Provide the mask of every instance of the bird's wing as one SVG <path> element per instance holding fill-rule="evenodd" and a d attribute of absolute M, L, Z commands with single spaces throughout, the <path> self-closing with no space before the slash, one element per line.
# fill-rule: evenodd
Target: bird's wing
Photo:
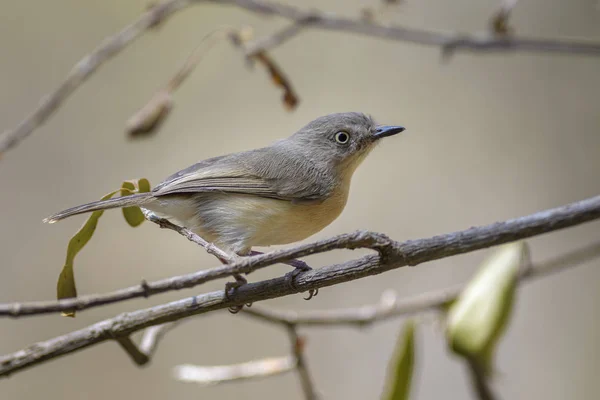
<path fill-rule="evenodd" d="M 291 201 L 318 200 L 322 190 L 318 185 L 307 183 L 299 185 L 289 185 L 290 178 L 285 175 L 291 173 L 292 168 L 275 168 L 276 172 L 265 173 L 254 167 L 246 161 L 253 158 L 243 157 L 251 152 L 218 157 L 205 160 L 191 166 L 171 176 L 153 189 L 154 196 L 161 196 L 173 194 L 212 192 L 237 193 L 253 195 Z"/>

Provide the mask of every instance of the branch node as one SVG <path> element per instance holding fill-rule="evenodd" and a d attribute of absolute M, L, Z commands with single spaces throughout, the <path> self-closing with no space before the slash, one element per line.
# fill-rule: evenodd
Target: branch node
<path fill-rule="evenodd" d="M 148 283 L 145 279 L 142 279 L 140 285 L 143 291 L 143 294 L 144 298 L 148 298 L 151 294 L 151 288 Z"/>

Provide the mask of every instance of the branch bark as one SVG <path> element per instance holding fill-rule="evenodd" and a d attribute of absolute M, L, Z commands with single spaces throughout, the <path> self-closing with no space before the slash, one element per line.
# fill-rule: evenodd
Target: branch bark
<path fill-rule="evenodd" d="M 285 310 L 276 310 L 255 305 L 251 308 L 243 308 L 242 313 L 269 323 L 287 326 L 291 325 L 307 327 L 350 326 L 361 328 L 394 318 L 431 311 L 440 311 L 447 304 L 456 298 L 464 288 L 464 284 L 454 287 L 422 294 L 400 301 L 394 292 L 384 292 L 379 303 L 360 307 L 300 312 Z M 600 257 L 600 241 L 590 245 L 528 268 L 519 277 L 519 285 L 533 279 L 545 277 L 551 274 L 557 273 Z"/>
<path fill-rule="evenodd" d="M 45 341 L 39 342 L 25 349 L 0 357 L 0 376 L 6 376 L 48 360 L 86 348 L 101 342 L 128 336 L 132 333 L 154 325 L 159 325 L 215 310 L 287 295 L 303 291 L 337 284 L 384 272 L 401 266 L 410 265 L 463 253 L 563 228 L 594 219 L 600 216 L 600 196 L 566 206 L 487 226 L 454 233 L 400 243 L 390 243 L 380 248 L 381 253 L 303 273 L 296 278 L 294 287 L 290 286 L 285 277 L 247 284 L 240 287 L 227 298 L 222 290 L 194 296 L 149 308 L 126 313 L 79 330 Z M 359 243 L 365 244 L 365 239 L 383 246 L 368 233 L 360 232 L 350 235 L 343 235 L 311 245 L 304 245 L 243 260 L 250 265 L 258 265 L 260 261 L 294 257 Z M 455 296 L 457 292 L 448 291 L 435 296 L 427 295 L 398 304 L 392 314 L 396 316 L 406 312 L 416 312 L 437 307 Z M 562 257 L 548 264 L 543 268 L 529 268 L 522 278 L 540 275 L 585 261 L 598 254 L 600 250 L 595 246 L 569 255 L 573 260 Z"/>
<path fill-rule="evenodd" d="M 429 261 L 473 251 L 573 226 L 600 218 L 600 196 L 510 220 L 422 239 L 397 242 L 382 234 L 365 231 L 359 231 L 264 254 L 237 259 L 230 264 L 189 274 L 138 285 L 105 294 L 88 295 L 66 300 L 0 304 L 0 316 L 18 317 L 28 315 L 55 313 L 74 309 L 78 311 L 134 298 L 145 297 L 164 292 L 193 287 L 206 282 L 230 276 L 236 273 L 248 273 L 278 263 L 284 263 L 297 258 L 338 249 L 348 249 L 367 248 L 377 251 L 378 255 L 371 255 L 343 263 L 305 272 L 296 277 L 294 288 L 279 286 L 283 278 L 260 282 L 239 289 L 227 300 L 222 300 L 220 308 L 244 304 L 333 285 L 407 266 L 414 266 Z M 206 248 L 202 241 L 210 248 L 210 244 L 184 228 L 175 226 L 186 237 L 191 233 L 191 240 Z M 263 296 L 250 288 L 265 287 Z"/>
<path fill-rule="evenodd" d="M 541 39 L 511 36 L 501 36 L 487 33 L 472 35 L 439 32 L 395 26 L 382 25 L 359 19 L 344 18 L 335 14 L 315 11 L 307 11 L 291 6 L 259 0 L 165 0 L 149 10 L 132 23 L 119 32 L 108 38 L 99 46 L 75 65 L 57 89 L 42 99 L 38 107 L 14 128 L 4 132 L 0 139 L 0 156 L 16 146 L 49 118 L 75 90 L 105 62 L 120 52 L 143 33 L 164 20 L 175 12 L 193 4 L 212 3 L 236 6 L 255 13 L 282 17 L 293 21 L 298 24 L 320 29 L 346 32 L 390 40 L 407 42 L 420 45 L 439 47 L 447 54 L 459 50 L 475 52 L 504 52 L 513 51 L 559 53 L 600 56 L 600 43 L 581 40 Z M 280 45 L 298 34 L 302 29 L 288 28 L 270 38 L 263 38 L 260 43 L 248 44 L 253 53 Z"/>

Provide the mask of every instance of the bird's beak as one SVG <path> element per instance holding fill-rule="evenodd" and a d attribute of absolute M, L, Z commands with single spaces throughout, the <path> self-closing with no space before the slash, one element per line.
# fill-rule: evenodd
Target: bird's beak
<path fill-rule="evenodd" d="M 392 136 L 399 133 L 404 131 L 405 129 L 404 127 L 400 126 L 380 126 L 378 127 L 377 127 L 375 132 L 373 136 L 375 140 L 378 140 L 385 137 Z"/>

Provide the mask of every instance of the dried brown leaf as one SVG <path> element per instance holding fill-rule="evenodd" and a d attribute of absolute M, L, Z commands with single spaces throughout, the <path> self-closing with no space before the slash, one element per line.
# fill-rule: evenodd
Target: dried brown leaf
<path fill-rule="evenodd" d="M 290 82 L 280 68 L 265 51 L 261 51 L 252 55 L 251 58 L 257 61 L 266 68 L 274 84 L 282 89 L 284 93 L 282 97 L 282 101 L 287 110 L 291 111 L 295 109 L 299 101 L 298 97 L 295 92 Z"/>
<path fill-rule="evenodd" d="M 513 28 L 509 25 L 509 21 L 510 11 L 502 9 L 495 13 L 491 20 L 491 27 L 493 32 L 498 35 L 509 35 L 513 33 Z"/>
<path fill-rule="evenodd" d="M 160 90 L 154 94 L 154 95 L 146 105 L 133 115 L 129 119 L 126 124 L 126 130 L 130 137 L 138 137 L 155 132 L 168 115 L 172 107 L 173 101 L 170 93 L 166 90 Z"/>

